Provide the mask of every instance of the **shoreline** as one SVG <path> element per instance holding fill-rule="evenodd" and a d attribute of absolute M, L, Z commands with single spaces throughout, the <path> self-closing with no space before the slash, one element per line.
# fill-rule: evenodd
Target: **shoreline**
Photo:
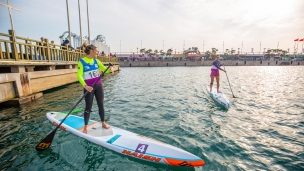
<path fill-rule="evenodd" d="M 173 61 L 164 60 L 160 61 L 118 61 L 121 68 L 122 67 L 165 67 L 184 66 L 211 66 L 211 65 L 213 61 L 212 60 L 192 61 Z M 220 62 L 226 66 L 303 66 L 304 64 L 304 60 L 255 60 L 257 61 L 249 60 L 221 60 Z"/>

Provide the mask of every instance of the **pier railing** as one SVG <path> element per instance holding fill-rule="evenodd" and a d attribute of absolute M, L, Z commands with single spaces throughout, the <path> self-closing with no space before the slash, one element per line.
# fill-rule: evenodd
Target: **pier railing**
<path fill-rule="evenodd" d="M 85 56 L 85 53 L 80 49 L 74 49 L 67 46 L 69 45 L 63 46 L 56 44 L 51 44 L 48 39 L 45 39 L 45 43 L 44 41 L 42 46 L 41 41 L 23 37 L 15 35 L 14 31 L 9 30 L 9 34 L 0 32 L 0 60 L 5 61 L 25 61 L 34 62 L 32 61 L 39 62 L 77 62 L 80 58 Z M 119 61 L 116 57 L 101 56 L 96 57 L 102 62 L 110 62 L 114 63 Z"/>

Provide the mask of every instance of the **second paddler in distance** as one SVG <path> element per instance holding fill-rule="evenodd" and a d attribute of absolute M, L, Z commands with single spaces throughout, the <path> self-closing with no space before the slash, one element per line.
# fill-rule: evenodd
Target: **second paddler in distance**
<path fill-rule="evenodd" d="M 210 76 L 211 80 L 210 85 L 210 92 L 212 92 L 213 82 L 214 82 L 214 78 L 216 78 L 217 86 L 217 93 L 221 93 L 220 89 L 219 91 L 220 83 L 220 77 L 219 70 L 221 70 L 225 72 L 227 71 L 221 68 L 220 58 L 220 55 L 217 55 L 215 59 L 212 64 L 211 68 L 211 72 Z"/>

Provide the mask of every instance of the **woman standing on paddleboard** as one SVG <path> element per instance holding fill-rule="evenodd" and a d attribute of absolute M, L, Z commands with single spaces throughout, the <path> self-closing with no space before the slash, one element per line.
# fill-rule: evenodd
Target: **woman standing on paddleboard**
<path fill-rule="evenodd" d="M 96 58 L 99 52 L 97 47 L 94 45 L 88 45 L 84 51 L 85 52 L 87 56 L 80 59 L 78 63 L 78 72 L 77 70 L 78 79 L 80 83 L 84 88 L 84 93 L 89 92 L 85 97 L 85 103 L 86 105 L 84 113 L 84 117 L 85 125 L 83 131 L 85 133 L 87 133 L 87 127 L 90 116 L 90 114 L 92 106 L 94 96 L 95 96 L 98 106 L 99 110 L 99 114 L 102 124 L 103 127 L 107 129 L 111 127 L 110 126 L 106 124 L 105 120 L 104 103 L 104 93 L 102 85 L 102 81 L 99 77 L 99 70 L 103 71 L 102 72 L 106 70 L 106 67 L 97 59 Z M 93 83 L 98 79 L 99 79 L 93 87 L 92 88 Z M 105 73 L 111 73 L 110 69 Z M 111 70 L 113 69 L 111 66 Z"/>
<path fill-rule="evenodd" d="M 220 76 L 219 78 L 220 74 L 219 76 L 219 70 L 221 70 L 225 72 L 226 72 L 225 70 L 220 68 L 221 66 L 220 61 L 219 63 L 220 57 L 220 55 L 217 55 L 215 59 L 212 64 L 211 69 L 211 73 L 210 75 L 211 79 L 210 88 L 210 92 L 212 92 L 212 88 L 214 80 L 214 78 L 216 78 L 217 84 L 217 93 L 220 93 L 219 88 L 220 84 L 219 83 Z"/>

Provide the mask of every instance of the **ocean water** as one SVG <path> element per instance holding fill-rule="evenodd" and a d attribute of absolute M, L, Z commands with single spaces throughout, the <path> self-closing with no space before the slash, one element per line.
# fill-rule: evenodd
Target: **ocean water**
<path fill-rule="evenodd" d="M 221 72 L 221 89 L 231 101 L 231 107 L 228 111 L 217 105 L 206 93 L 206 87 L 210 82 L 210 67 L 155 67 L 121 68 L 120 72 L 111 76 L 107 76 L 104 81 L 106 119 L 108 124 L 124 129 L 170 144 L 194 154 L 201 158 L 206 162 L 205 166 L 194 168 L 174 167 L 148 162 L 122 155 L 69 133 L 58 129 L 51 147 L 47 150 L 42 152 L 35 151 L 35 146 L 51 131 L 55 128 L 47 119 L 45 113 L 51 111 L 69 111 L 82 96 L 82 89 L 79 83 L 74 83 L 44 92 L 43 97 L 33 102 L 16 107 L 0 108 L 0 115 L 1 130 L 0 135 L 0 170 L 112 170 L 164 171 L 171 170 L 216 170 L 220 171 L 231 170 L 282 170 L 299 171 L 304 169 L 304 66 L 260 66 L 232 67 L 226 66 L 227 75 L 231 84 L 230 88 L 225 73 Z M 98 108 L 94 102 L 91 119 L 99 121 Z M 84 100 L 77 107 L 84 107 Z M 83 116 L 82 111 L 74 115 Z M 236 97 L 234 99 L 231 90 Z"/>

